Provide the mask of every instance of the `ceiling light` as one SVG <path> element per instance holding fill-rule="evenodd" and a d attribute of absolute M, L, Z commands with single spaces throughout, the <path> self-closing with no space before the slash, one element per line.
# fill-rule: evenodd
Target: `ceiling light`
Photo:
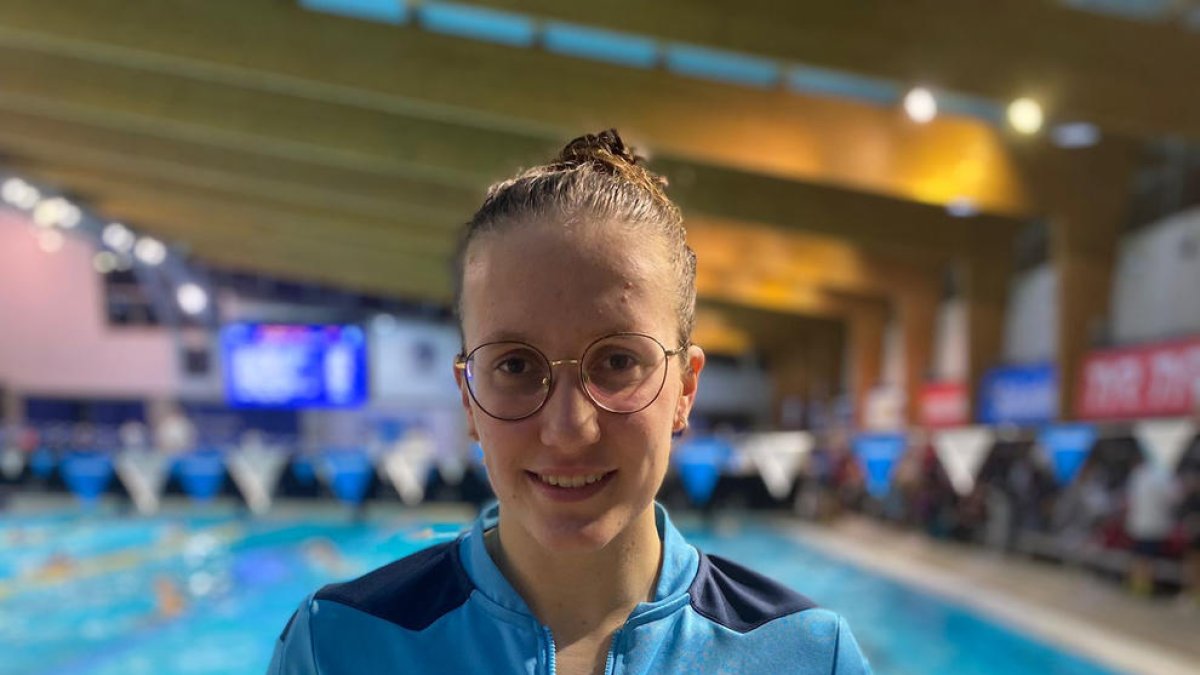
<path fill-rule="evenodd" d="M 166 248 L 162 243 L 155 239 L 150 237 L 143 237 L 137 241 L 134 249 L 134 253 L 138 260 L 149 266 L 156 266 L 162 263 L 166 257 Z"/>
<path fill-rule="evenodd" d="M 34 208 L 38 203 L 41 197 L 40 192 L 22 179 L 13 177 L 6 180 L 0 187 L 0 198 L 12 205 L 26 210 Z"/>
<path fill-rule="evenodd" d="M 916 87 L 908 92 L 903 101 L 904 108 L 909 118 L 918 123 L 923 124 L 930 122 L 936 117 L 938 110 L 936 98 L 929 90 L 922 87 Z"/>
<path fill-rule="evenodd" d="M 1007 110 L 1008 123 L 1019 133 L 1030 135 L 1035 134 L 1041 130 L 1044 120 L 1044 116 L 1040 104 L 1029 98 L 1019 98 L 1011 103 Z"/>
<path fill-rule="evenodd" d="M 186 313 L 194 316 L 202 314 L 208 306 L 208 295 L 206 291 L 198 285 L 192 282 L 188 282 L 180 285 L 176 292 L 176 298 L 181 309 Z"/>
<path fill-rule="evenodd" d="M 43 227 L 59 226 L 68 229 L 76 227 L 81 219 L 81 212 L 74 204 L 61 197 L 53 197 L 39 201 L 33 209 L 33 219 L 36 224 Z"/>
<path fill-rule="evenodd" d="M 114 222 L 109 224 L 103 229 L 101 237 L 103 242 L 109 247 L 118 252 L 127 253 L 132 249 L 136 240 L 136 236 L 123 224 Z"/>
<path fill-rule="evenodd" d="M 118 260 L 116 255 L 109 251 L 100 251 L 93 256 L 93 266 L 97 273 L 102 274 L 107 274 L 113 271 L 117 268 Z"/>

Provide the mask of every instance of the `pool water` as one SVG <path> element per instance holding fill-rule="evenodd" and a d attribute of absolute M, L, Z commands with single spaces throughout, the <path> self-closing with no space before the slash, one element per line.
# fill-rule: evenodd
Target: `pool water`
<path fill-rule="evenodd" d="M 133 518 L 107 513 L 59 513 L 0 517 L 0 673 L 28 675 L 121 675 L 177 673 L 214 674 L 264 673 L 278 633 L 303 597 L 325 583 L 352 577 L 409 553 L 456 536 L 464 523 L 416 521 L 410 518 L 253 520 L 227 515 Z M 877 673 L 903 675 L 994 675 L 1002 673 L 1093 675 L 1112 672 L 929 595 L 830 558 L 765 524 L 717 528 L 681 527 L 690 541 L 707 551 L 736 560 L 792 586 L 820 603 L 845 615 Z"/>

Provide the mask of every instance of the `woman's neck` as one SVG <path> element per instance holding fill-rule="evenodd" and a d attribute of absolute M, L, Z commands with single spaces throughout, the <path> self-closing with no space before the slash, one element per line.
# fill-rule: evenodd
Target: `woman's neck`
<path fill-rule="evenodd" d="M 551 629 L 560 648 L 582 639 L 608 635 L 622 624 L 638 603 L 653 600 L 662 556 L 662 543 L 657 531 L 654 509 L 653 505 L 605 547 L 597 551 L 582 553 L 564 553 L 547 550 L 514 523 L 507 528 L 502 516 L 500 526 L 489 532 L 485 540 L 488 551 L 500 570 L 523 598 L 538 619 Z"/>

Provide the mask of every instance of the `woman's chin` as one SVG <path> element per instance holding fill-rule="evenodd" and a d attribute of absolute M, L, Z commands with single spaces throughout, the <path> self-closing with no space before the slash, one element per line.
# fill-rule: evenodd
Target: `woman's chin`
<path fill-rule="evenodd" d="M 534 537 L 547 552 L 567 554 L 580 554 L 597 552 L 609 545 L 619 534 L 620 530 L 610 517 L 601 516 L 600 518 L 583 520 L 576 518 L 560 517 L 542 520 L 536 526 Z"/>

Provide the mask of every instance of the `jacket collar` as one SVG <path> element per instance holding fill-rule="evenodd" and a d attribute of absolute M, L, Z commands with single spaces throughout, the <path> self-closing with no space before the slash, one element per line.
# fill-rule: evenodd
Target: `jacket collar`
<path fill-rule="evenodd" d="M 657 529 L 663 544 L 662 560 L 654 600 L 639 604 L 631 614 L 630 621 L 642 618 L 649 620 L 681 603 L 697 573 L 699 562 L 699 555 L 696 549 L 687 542 L 672 523 L 664 507 L 656 501 L 654 505 Z M 484 533 L 497 525 L 499 517 L 499 504 L 494 502 L 484 508 L 470 530 L 461 537 L 459 542 L 462 565 L 477 590 L 500 607 L 527 618 L 534 618 L 526 603 L 497 567 L 485 548 Z"/>

